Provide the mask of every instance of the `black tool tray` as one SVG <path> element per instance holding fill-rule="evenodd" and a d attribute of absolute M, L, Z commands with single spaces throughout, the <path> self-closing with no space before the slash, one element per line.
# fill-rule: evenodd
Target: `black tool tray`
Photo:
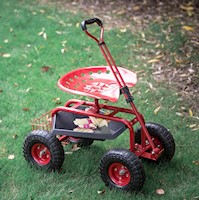
<path fill-rule="evenodd" d="M 100 128 L 95 129 L 94 132 L 90 133 L 91 132 L 79 132 L 72 130 L 78 127 L 73 123 L 73 121 L 78 118 L 88 118 L 88 116 L 77 114 L 69 112 L 59 111 L 60 112 L 56 113 L 53 119 L 53 121 L 52 134 L 59 135 L 73 136 L 74 137 L 89 138 L 99 140 L 114 139 L 120 135 L 125 129 L 126 131 L 126 127 L 124 123 L 115 121 L 111 121 L 108 123 L 108 127 L 104 126 Z"/>

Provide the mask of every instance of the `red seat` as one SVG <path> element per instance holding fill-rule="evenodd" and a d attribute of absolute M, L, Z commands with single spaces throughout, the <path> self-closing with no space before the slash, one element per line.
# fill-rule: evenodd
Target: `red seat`
<path fill-rule="evenodd" d="M 120 93 L 120 89 L 115 77 L 111 70 L 109 66 L 96 66 L 92 67 L 88 67 L 82 68 L 69 72 L 59 79 L 58 84 L 59 88 L 66 92 L 82 95 L 98 99 L 102 99 L 112 101 L 110 102 L 115 102 L 118 100 Z M 118 67 L 119 71 L 125 82 L 128 87 L 132 87 L 136 84 L 137 80 L 137 77 L 135 73 L 131 71 L 124 68 Z"/>

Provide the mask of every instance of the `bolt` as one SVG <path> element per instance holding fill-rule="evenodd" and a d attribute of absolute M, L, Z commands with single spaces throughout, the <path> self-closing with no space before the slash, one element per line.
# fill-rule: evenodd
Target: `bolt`
<path fill-rule="evenodd" d="M 119 175 L 122 176 L 126 173 L 126 170 L 123 170 L 123 169 L 119 171 Z"/>
<path fill-rule="evenodd" d="M 117 171 L 117 168 L 114 168 L 114 171 Z"/>
<path fill-rule="evenodd" d="M 151 152 L 153 156 L 155 153 L 154 151 Z"/>

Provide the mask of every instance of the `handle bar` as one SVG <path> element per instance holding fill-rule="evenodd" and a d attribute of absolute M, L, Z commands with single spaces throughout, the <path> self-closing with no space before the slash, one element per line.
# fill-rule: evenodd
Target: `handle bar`
<path fill-rule="evenodd" d="M 97 18 L 91 18 L 93 19 L 89 19 L 82 22 L 81 25 L 83 31 L 87 30 L 87 26 L 85 25 L 91 25 L 89 24 L 97 23 L 101 28 L 103 25 L 103 24 L 101 20 Z"/>
<path fill-rule="evenodd" d="M 103 35 L 104 31 L 103 24 L 101 20 L 97 18 L 91 18 L 93 19 L 89 19 L 82 22 L 81 25 L 82 29 L 89 37 L 93 39 L 99 44 L 104 42 Z M 101 29 L 100 38 L 98 39 L 90 33 L 87 31 L 87 26 L 85 25 L 89 25 L 94 23 L 95 23 L 99 24 L 97 25 L 100 26 Z"/>

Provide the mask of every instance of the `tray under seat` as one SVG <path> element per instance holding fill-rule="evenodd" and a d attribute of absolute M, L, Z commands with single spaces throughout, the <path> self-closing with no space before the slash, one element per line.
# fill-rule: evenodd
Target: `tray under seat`
<path fill-rule="evenodd" d="M 77 137 L 88 138 L 99 140 L 114 139 L 120 135 L 125 129 L 126 131 L 126 127 L 124 123 L 115 121 L 111 121 L 108 123 L 108 127 L 104 126 L 100 128 L 95 129 L 94 132 L 90 133 L 91 132 L 79 132 L 72 130 L 78 127 L 73 123 L 73 121 L 78 118 L 88 118 L 88 116 L 76 114 L 74 113 L 60 111 L 54 116 L 53 121 L 53 125 L 52 134 L 64 135 L 69 136 Z"/>

